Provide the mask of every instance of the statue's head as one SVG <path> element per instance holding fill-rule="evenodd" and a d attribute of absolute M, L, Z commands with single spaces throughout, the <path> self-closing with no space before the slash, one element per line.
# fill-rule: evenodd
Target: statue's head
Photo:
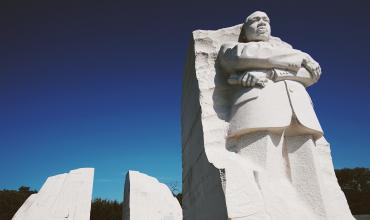
<path fill-rule="evenodd" d="M 241 39 L 243 42 L 256 41 L 267 41 L 271 38 L 271 33 L 270 20 L 266 13 L 261 11 L 256 11 L 251 14 L 246 18 L 243 26 L 241 35 Z"/>

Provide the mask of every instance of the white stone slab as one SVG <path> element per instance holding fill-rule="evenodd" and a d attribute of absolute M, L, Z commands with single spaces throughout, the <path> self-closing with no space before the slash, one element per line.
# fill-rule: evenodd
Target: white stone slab
<path fill-rule="evenodd" d="M 304 88 L 317 81 L 321 72 L 315 61 L 311 60 L 310 65 L 316 66 L 314 70 L 306 68 L 317 75 L 312 79 L 308 79 L 312 74 L 299 72 L 297 78 L 283 72 L 277 72 L 275 78 L 270 79 L 261 91 L 265 98 L 258 100 L 261 94 L 245 91 L 246 96 L 240 106 L 252 99 L 261 106 L 250 103 L 235 120 L 231 122 L 236 87 L 230 86 L 227 75 L 218 62 L 221 45 L 233 45 L 225 48 L 234 48 L 239 43 L 242 24 L 213 31 L 194 30 L 188 52 L 183 82 L 181 123 L 182 127 L 183 185 L 183 208 L 184 220 L 271 220 L 287 220 L 291 219 L 310 220 L 353 220 L 344 195 L 339 186 L 335 176 L 331 158 L 329 145 L 322 136 L 322 130 L 317 120 L 309 97 Z M 298 129 L 288 129 L 286 135 L 280 132 L 290 125 L 294 111 L 300 123 L 312 130 Z M 281 127 L 279 135 L 269 133 L 263 134 L 265 124 L 271 127 L 277 125 Z M 274 88 L 287 98 L 283 107 L 276 102 Z M 272 48 L 281 45 L 292 46 L 273 36 Z M 304 133 L 313 130 L 312 137 L 295 135 L 296 131 Z M 254 51 L 247 48 L 245 58 L 253 55 Z M 287 115 L 284 119 L 275 118 L 283 113 Z M 261 135 L 257 140 L 251 141 L 254 135 Z M 253 133 L 256 127 L 263 133 Z M 278 119 L 283 122 L 268 124 Z M 260 47 L 251 42 L 252 48 Z M 246 115 L 252 119 L 242 120 Z M 267 52 L 261 59 L 269 55 Z M 269 110 L 269 115 L 263 115 Z M 245 136 L 250 132 L 251 136 Z M 247 52 L 252 51 L 252 55 Z"/>
<path fill-rule="evenodd" d="M 63 219 L 74 220 L 90 220 L 90 215 L 94 169 L 92 168 L 82 168 L 80 169 L 73 170 L 68 173 L 53 176 L 48 178 L 38 193 L 30 196 L 21 207 L 11 220 L 59 220 Z"/>
<path fill-rule="evenodd" d="M 145 174 L 135 171 L 129 171 L 126 176 L 124 196 L 123 215 L 123 220 L 182 220 L 182 210 L 180 205 L 176 198 L 172 194 L 168 187 L 165 184 L 161 183 L 156 179 Z"/>

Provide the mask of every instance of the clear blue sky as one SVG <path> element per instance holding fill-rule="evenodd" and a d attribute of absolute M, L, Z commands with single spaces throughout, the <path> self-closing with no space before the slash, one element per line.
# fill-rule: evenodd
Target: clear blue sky
<path fill-rule="evenodd" d="M 258 9 L 266 11 L 270 15 L 273 34 L 292 44 L 296 48 L 308 52 L 321 64 L 323 75 L 318 84 L 309 89 L 318 116 L 324 129 L 327 140 L 331 143 L 335 168 L 363 166 L 370 167 L 370 69 L 367 65 L 370 61 L 370 9 L 368 1 L 262 1 L 192 1 L 90 1 L 71 0 L 61 1 L 33 1 L 5 0 L 0 2 L 0 102 L 0 189 L 16 189 L 23 184 L 38 190 L 47 177 L 81 167 L 95 167 L 94 197 L 122 200 L 124 174 L 131 168 L 151 175 L 166 183 L 181 182 L 180 98 L 181 94 L 181 84 L 187 49 L 192 31 L 196 29 L 217 29 L 241 23 L 245 16 Z"/>

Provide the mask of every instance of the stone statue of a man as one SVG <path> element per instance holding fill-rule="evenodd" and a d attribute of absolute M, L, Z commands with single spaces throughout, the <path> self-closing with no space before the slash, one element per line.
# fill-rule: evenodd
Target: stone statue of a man
<path fill-rule="evenodd" d="M 182 110 L 181 114 L 183 173 L 183 215 L 185 220 L 273 220 L 354 220 L 342 191 L 336 178 L 330 152 L 330 145 L 323 137 L 323 132 L 306 89 L 320 79 L 321 71 L 319 64 L 308 54 L 296 49 L 276 37 L 271 36 L 270 20 L 266 13 L 257 11 L 247 17 L 243 25 L 237 25 L 216 30 L 197 30 L 193 32 L 187 58 L 183 83 Z"/>
<path fill-rule="evenodd" d="M 316 155 L 316 141 L 323 137 L 323 132 L 315 113 L 310 97 L 304 88 L 317 82 L 321 74 L 320 65 L 306 53 L 293 48 L 278 38 L 271 36 L 270 19 L 264 12 L 256 11 L 246 18 L 239 38 L 239 42 L 223 44 L 220 50 L 218 59 L 222 70 L 227 76 L 227 81 L 235 90 L 230 113 L 227 149 L 240 155 L 253 165 L 256 173 L 259 185 L 264 195 L 272 195 L 275 188 L 284 191 L 285 186 L 292 184 L 294 190 L 285 189 L 287 194 L 295 192 L 319 215 L 324 215 L 323 204 L 323 199 L 320 195 L 322 183 L 319 177 L 318 164 L 319 162 Z"/>
<path fill-rule="evenodd" d="M 275 37 L 271 36 L 270 20 L 264 12 L 257 11 L 248 16 L 245 21 L 240 38 L 241 42 L 237 44 L 224 44 L 221 49 L 220 56 L 220 61 L 225 72 L 229 75 L 228 80 L 229 84 L 241 87 L 235 96 L 233 108 L 231 113 L 229 137 L 238 136 L 243 135 L 247 133 L 259 131 L 287 132 L 288 127 L 294 125 L 294 132 L 301 134 L 313 136 L 313 140 L 321 137 L 323 133 L 312 106 L 311 100 L 304 87 L 314 84 L 319 79 L 321 72 L 319 64 L 315 61 L 307 54 L 301 51 L 294 49 L 288 44 Z"/>

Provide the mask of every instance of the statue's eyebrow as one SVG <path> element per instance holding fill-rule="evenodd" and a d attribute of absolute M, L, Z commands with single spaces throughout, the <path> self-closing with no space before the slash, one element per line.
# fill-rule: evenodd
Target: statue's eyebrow
<path fill-rule="evenodd" d="M 265 16 L 263 16 L 262 19 L 267 21 L 270 22 L 270 21 L 269 17 Z"/>
<path fill-rule="evenodd" d="M 269 17 L 265 16 L 256 16 L 251 18 L 247 20 L 252 21 L 261 20 L 259 19 L 267 20 L 269 22 L 270 21 Z"/>
<path fill-rule="evenodd" d="M 256 17 L 253 17 L 247 20 L 247 23 L 249 23 L 257 21 L 261 19 L 262 18 L 258 16 L 254 16 Z"/>

